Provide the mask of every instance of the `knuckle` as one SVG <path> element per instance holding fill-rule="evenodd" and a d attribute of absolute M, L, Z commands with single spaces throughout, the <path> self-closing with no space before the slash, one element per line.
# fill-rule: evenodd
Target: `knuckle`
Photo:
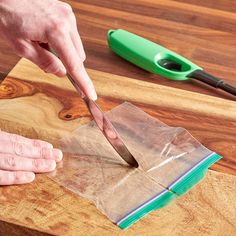
<path fill-rule="evenodd" d="M 41 160 L 39 159 L 33 159 L 32 162 L 33 166 L 35 169 L 37 171 L 41 169 Z"/>
<path fill-rule="evenodd" d="M 50 70 L 50 72 L 55 70 L 56 68 L 56 67 L 55 63 L 51 60 L 49 60 L 41 62 L 39 66 L 41 67 L 39 68 L 41 68 L 45 71 L 49 72 Z"/>
<path fill-rule="evenodd" d="M 34 146 L 40 148 L 41 148 L 42 144 L 43 143 L 39 140 L 34 139 L 33 141 L 32 139 L 33 145 Z"/>
<path fill-rule="evenodd" d="M 50 29 L 48 33 L 50 36 L 52 32 L 52 31 L 57 33 L 56 34 L 60 36 L 60 35 L 64 35 L 67 34 L 68 30 L 68 28 L 65 20 L 63 19 L 57 18 L 53 18 L 52 20 L 51 18 L 49 25 L 50 23 Z"/>
<path fill-rule="evenodd" d="M 73 74 L 73 75 L 78 73 L 79 69 L 80 71 L 82 67 L 82 60 L 81 62 L 75 63 L 69 63 L 67 67 L 68 67 L 68 71 L 72 74 Z"/>
<path fill-rule="evenodd" d="M 58 67 L 54 67 L 51 71 L 51 73 L 52 73 L 60 77 L 67 75 L 66 74 L 65 70 L 60 67 L 56 66 Z"/>
<path fill-rule="evenodd" d="M 57 74 L 60 70 L 60 68 L 58 66 L 52 65 L 51 66 L 47 68 L 47 70 L 54 74 Z"/>
<path fill-rule="evenodd" d="M 66 14 L 71 15 L 73 11 L 73 10 L 70 4 L 63 2 L 62 6 L 62 10 L 64 14 Z"/>
<path fill-rule="evenodd" d="M 23 152 L 24 146 L 22 143 L 13 142 L 13 147 L 15 154 L 19 156 L 23 156 L 24 150 Z"/>
<path fill-rule="evenodd" d="M 6 167 L 14 169 L 14 168 L 16 165 L 16 160 L 13 156 L 7 155 L 5 159 L 5 165 Z"/>
<path fill-rule="evenodd" d="M 53 145 L 45 141 L 37 139 L 34 139 L 33 142 L 33 146 L 40 148 L 47 148 L 52 149 L 53 147 Z"/>
<path fill-rule="evenodd" d="M 59 67 L 54 64 L 51 64 L 49 65 L 44 68 L 44 71 L 49 72 L 47 73 L 58 74 L 56 73 L 60 72 L 60 67 Z"/>
<path fill-rule="evenodd" d="M 20 172 L 16 171 L 17 172 L 12 172 L 12 177 L 9 178 L 13 178 L 13 182 L 17 183 L 17 182 L 21 180 L 22 176 L 22 174 Z"/>
<path fill-rule="evenodd" d="M 46 158 L 47 154 L 46 148 L 40 148 L 40 157 L 42 158 Z"/>
<path fill-rule="evenodd" d="M 68 28 L 66 24 L 66 22 L 62 21 L 60 21 L 60 25 L 59 23 L 58 27 L 56 27 L 56 31 L 58 34 L 59 35 L 63 35 L 63 36 L 68 34 Z"/>

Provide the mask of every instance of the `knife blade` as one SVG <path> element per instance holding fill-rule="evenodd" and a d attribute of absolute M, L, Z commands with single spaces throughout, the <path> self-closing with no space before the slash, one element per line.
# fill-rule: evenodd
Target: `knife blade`
<path fill-rule="evenodd" d="M 125 145 L 115 128 L 97 104 L 96 102 L 86 96 L 85 95 L 81 90 L 78 85 L 74 80 L 68 73 L 67 77 L 73 85 L 79 94 L 80 96 L 84 101 L 87 107 L 94 119 L 94 120 L 99 128 L 102 132 L 105 137 L 111 145 L 125 162 L 134 167 L 136 168 L 140 165 L 138 163 Z"/>

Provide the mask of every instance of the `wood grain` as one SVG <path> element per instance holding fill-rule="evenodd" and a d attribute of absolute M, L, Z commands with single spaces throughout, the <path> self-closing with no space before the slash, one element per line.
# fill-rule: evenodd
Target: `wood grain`
<path fill-rule="evenodd" d="M 121 103 L 125 100 L 130 101 L 153 116 L 170 125 L 185 127 L 196 137 L 208 147 L 224 156 L 222 161 L 212 167 L 223 172 L 235 174 L 235 162 L 233 158 L 235 138 L 236 103 L 232 101 L 163 86 L 147 82 L 114 75 L 90 69 L 89 73 L 97 89 L 99 96 L 98 102 L 104 110 L 108 110 Z M 88 122 L 91 118 L 82 101 L 77 95 L 67 78 L 58 78 L 52 75 L 46 74 L 27 60 L 21 60 L 2 83 L 0 87 L 0 125 L 3 130 L 49 141 L 56 145 L 59 139 L 79 126 Z M 6 227 L 10 229 L 15 227 L 16 232 L 24 232 L 20 226 L 50 234 L 75 235 L 82 235 L 86 232 L 93 234 L 109 234 L 114 233 L 119 234 L 120 230 L 115 226 L 90 203 L 85 199 L 79 197 L 58 186 L 45 175 L 38 175 L 36 181 L 30 185 L 6 187 L 0 188 L 0 228 Z M 225 232 L 229 235 L 235 234 L 236 230 L 235 226 L 236 218 L 235 194 L 236 176 L 210 171 L 206 179 L 188 194 L 171 205 L 146 217 L 123 234 L 151 233 L 157 231 L 162 235 L 168 235 L 173 231 L 176 235 L 187 234 L 215 235 Z"/>
<path fill-rule="evenodd" d="M 183 127 L 190 131 L 197 139 L 210 149 L 222 155 L 224 158 L 212 167 L 213 169 L 232 174 L 236 174 L 236 163 L 234 157 L 236 150 L 235 144 L 236 140 L 235 134 L 236 130 L 236 103 L 232 101 L 199 94 L 157 85 L 143 81 L 135 80 L 109 74 L 89 69 L 89 73 L 94 82 L 100 97 L 98 102 L 104 110 L 108 110 L 125 101 L 130 101 L 150 114 L 171 126 L 178 126 Z M 90 119 L 90 115 L 81 99 L 77 95 L 73 88 L 66 78 L 61 79 L 42 73 L 37 67 L 25 60 L 22 60 L 5 81 L 1 84 L 0 97 L 4 99 L 18 97 L 18 99 L 9 99 L 0 101 L 1 120 L 7 120 L 25 125 L 30 125 L 35 128 L 39 127 L 46 130 L 60 130 L 71 131 L 75 129 L 78 124 L 84 123 Z M 31 117 L 30 124 L 27 117 Z M 74 119 L 78 117 L 78 121 Z"/>
<path fill-rule="evenodd" d="M 148 73 L 128 63 L 111 52 L 107 47 L 106 36 L 107 30 L 111 28 L 121 28 L 131 31 L 165 46 L 183 55 L 204 68 L 209 72 L 224 79 L 228 82 L 236 86 L 235 58 L 236 48 L 236 6 L 233 0 L 206 1 L 202 0 L 180 0 L 176 1 L 164 0 L 159 1 L 143 0 L 132 1 L 124 0 L 99 0 L 83 1 L 67 0 L 72 6 L 76 15 L 79 29 L 87 55 L 86 66 L 97 87 L 100 97 L 98 103 L 107 111 L 127 99 L 153 116 L 170 125 L 185 127 L 200 141 L 209 148 L 221 154 L 224 158 L 213 167 L 214 170 L 235 175 L 236 171 L 235 155 L 236 151 L 235 138 L 236 125 L 235 118 L 235 100 L 232 96 L 193 81 L 181 82 L 170 81 L 159 76 Z M 14 70 L 4 82 L 0 89 L 0 128 L 34 138 L 41 138 L 56 144 L 59 138 L 79 125 L 86 123 L 91 118 L 82 102 L 65 79 L 60 79 L 41 73 L 33 66 L 28 66 L 27 62 L 22 61 L 19 67 Z M 1 188 L 1 193 L 7 193 L 6 197 L 1 197 L 1 208 L 0 235 L 7 232 L 12 235 L 15 229 L 16 235 L 28 234 L 37 235 L 35 231 L 52 233 L 76 235 L 90 232 L 94 234 L 98 232 L 107 234 L 120 233 L 107 219 L 99 214 L 95 207 L 63 190 L 49 181 L 44 175 L 40 175 L 32 185 L 26 186 Z M 129 230 L 125 234 L 140 234 L 157 232 L 161 235 L 172 234 L 182 235 L 187 234 L 215 235 L 220 234 L 235 235 L 235 214 L 227 214 L 235 211 L 235 196 L 232 188 L 235 184 L 235 177 L 220 173 L 210 172 L 202 187 L 198 187 L 185 196 L 177 214 L 175 205 L 157 212 L 146 218 Z M 19 59 L 0 37 L 0 79 L 4 77 Z M 76 209 L 85 208 L 89 214 L 89 218 L 84 217 L 79 209 L 74 218 L 70 215 L 74 210 L 72 204 Z M 210 95 L 215 97 L 204 96 L 171 89 L 173 87 Z M 124 77 L 117 77 L 103 72 L 126 76 L 134 79 L 128 79 Z M 58 194 L 51 198 L 47 198 L 52 192 Z M 65 199 L 61 202 L 60 193 L 65 195 Z M 57 224 L 62 221 L 66 221 L 66 226 Z M 48 206 L 55 204 L 55 208 L 48 210 Z M 43 213 L 37 213 L 37 205 Z M 26 200 L 20 198 L 24 192 Z M 191 195 L 188 202 L 185 197 Z M 11 196 L 16 197 L 13 202 Z M 171 88 L 158 86 L 165 85 Z M 216 199 L 217 195 L 221 200 Z"/>
<path fill-rule="evenodd" d="M 77 196 L 68 191 L 42 175 L 37 176 L 37 180 L 33 184 L 22 186 L 13 186 L 0 189 L 1 197 L 1 201 L 0 232 L 7 232 L 10 227 L 15 229 L 16 235 L 22 235 L 22 231 L 27 235 L 37 235 L 35 231 L 55 235 L 112 235 L 110 234 L 118 235 L 122 234 L 127 235 L 148 234 L 155 235 L 157 231 L 159 235 L 227 235 L 231 236 L 235 235 L 236 229 L 235 225 L 236 219 L 236 214 L 235 193 L 234 189 L 236 178 L 232 176 L 219 173 L 210 170 L 206 178 L 190 192 L 164 208 L 154 212 L 147 216 L 127 230 L 122 232 L 118 227 L 114 225 L 103 215 L 98 211 L 94 205 L 83 198 Z M 27 231 L 24 231 L 24 227 L 27 227 Z M 6 225 L 5 221 L 9 222 Z"/>

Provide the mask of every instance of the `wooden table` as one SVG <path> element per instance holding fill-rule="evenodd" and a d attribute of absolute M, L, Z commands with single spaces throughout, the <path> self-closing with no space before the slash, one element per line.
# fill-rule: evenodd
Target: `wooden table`
<path fill-rule="evenodd" d="M 87 53 L 86 67 L 92 69 L 90 73 L 98 85 L 100 78 L 109 75 L 101 73 L 103 72 L 125 76 L 137 79 L 127 85 L 139 94 L 138 90 L 135 86 L 138 80 L 142 86 L 151 87 L 149 91 L 153 93 L 159 89 L 158 85 L 163 85 L 209 95 L 214 97 L 200 96 L 198 100 L 203 107 L 205 100 L 209 110 L 211 104 L 217 103 L 219 108 L 215 113 L 211 110 L 198 114 L 191 106 L 191 102 L 186 101 L 186 105 L 172 103 L 168 100 L 163 102 L 164 106 L 160 103 L 153 104 L 139 100 L 138 96 L 134 98 L 118 96 L 112 98 L 105 88 L 99 87 L 98 90 L 106 93 L 99 102 L 104 109 L 108 110 L 125 100 L 129 99 L 150 114 L 158 118 L 169 125 L 181 126 L 187 129 L 206 146 L 225 157 L 211 168 L 216 171 L 231 175 L 224 175 L 214 172 L 208 174 L 206 181 L 213 189 L 209 196 L 201 184 L 194 189 L 194 199 L 199 200 L 196 196 L 214 197 L 214 195 L 219 189 L 212 184 L 211 178 L 228 187 L 224 189 L 230 198 L 218 199 L 224 201 L 235 200 L 233 193 L 235 186 L 236 164 L 235 158 L 236 150 L 236 126 L 234 98 L 224 93 L 197 83 L 193 81 L 183 82 L 169 81 L 159 76 L 150 74 L 126 62 L 114 54 L 108 49 L 106 41 L 106 31 L 111 28 L 122 28 L 133 32 L 157 42 L 183 55 L 201 66 L 211 73 L 223 78 L 228 82 L 236 86 L 236 73 L 234 69 L 236 64 L 236 3 L 232 0 L 210 1 L 198 0 L 186 0 L 174 1 L 162 0 L 158 1 L 144 0 L 137 0 L 134 4 L 127 0 L 119 1 L 97 0 L 81 1 L 68 1 L 73 7 L 77 17 L 79 30 Z M 46 179 L 44 175 L 39 175 L 34 183 L 28 186 L 6 187 L 1 189 L 0 200 L 7 201 L 9 218 L 0 220 L 0 233 L 6 232 L 12 235 L 28 234 L 33 235 L 46 235 L 46 233 L 67 234 L 79 232 L 86 234 L 88 229 L 92 233 L 121 233 L 111 223 L 107 223 L 107 219 L 99 214 L 93 205 L 69 192 Z M 155 220 L 160 222 L 161 218 L 179 211 L 179 215 L 183 214 L 184 204 L 179 200 L 175 206 L 170 206 L 159 214 L 155 214 L 125 233 L 151 233 L 153 229 L 158 230 L 159 224 L 155 226 Z M 2 79 L 19 59 L 0 38 L 0 68 L 1 77 Z M 222 219 L 228 219 L 230 211 L 221 214 L 223 218 L 219 217 L 219 227 L 214 232 L 211 227 L 200 229 L 194 233 L 211 234 L 217 234 Z M 19 126 L 13 131 L 34 137 L 36 133 L 24 126 Z M 27 215 L 30 211 L 24 208 L 31 204 L 37 206 L 34 216 Z M 161 234 L 170 234 L 172 227 L 163 225 Z M 81 232 L 75 224 L 77 216 L 81 217 Z M 27 197 L 24 201 L 20 201 L 17 209 L 19 195 Z M 185 92 L 176 89 L 178 99 Z M 74 125 L 66 127 L 68 131 L 75 127 L 76 122 L 72 121 Z M 115 77 L 113 82 L 122 81 L 122 77 Z M 229 221 L 231 233 L 235 226 Z M 87 211 L 97 212 L 88 217 Z M 73 103 L 74 95 L 67 93 Z M 46 134 L 42 131 L 40 138 L 46 138 Z M 190 228 L 194 230 L 194 222 L 190 222 Z M 164 89 L 167 94 L 171 94 L 172 90 Z M 57 193 L 50 193 L 49 188 L 54 189 Z M 187 233 L 183 228 L 177 232 Z M 191 98 L 191 93 L 187 93 L 186 98 Z M 52 216 L 62 215 L 57 220 Z M 52 220 L 53 224 L 47 224 L 47 220 Z M 184 200 L 192 199 L 190 194 Z M 78 210 L 80 214 L 73 213 L 74 210 Z M 169 218 L 169 225 L 174 220 Z M 200 206 L 207 207 L 206 202 Z M 79 118 L 76 112 L 73 117 Z M 46 190 L 41 187 L 46 184 Z M 16 218 L 13 214 L 19 214 Z M 149 221 L 153 222 L 149 227 Z M 147 95 L 144 100 L 148 101 Z M 5 125 L 3 129 L 10 126 Z M 38 218 L 36 223 L 34 217 Z M 225 228 L 221 228 L 223 233 Z M 82 111 L 86 113 L 81 106 Z M 98 76 L 98 80 L 94 77 Z M 222 98 L 227 100 L 217 99 Z"/>

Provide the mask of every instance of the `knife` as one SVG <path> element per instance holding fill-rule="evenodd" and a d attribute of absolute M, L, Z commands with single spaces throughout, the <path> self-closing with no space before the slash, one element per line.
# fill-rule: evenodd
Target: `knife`
<path fill-rule="evenodd" d="M 124 161 L 128 163 L 131 166 L 136 168 L 140 165 L 138 163 L 125 145 L 115 128 L 107 117 L 96 103 L 96 102 L 86 96 L 85 95 L 81 90 L 76 82 L 72 78 L 68 73 L 67 76 L 70 81 L 73 85 L 81 97 L 84 101 L 88 109 L 93 117 L 95 122 L 106 138 L 112 146 Z"/>
<path fill-rule="evenodd" d="M 108 44 L 111 49 L 117 54 L 128 61 L 148 71 L 153 73 L 158 74 L 168 79 L 181 81 L 182 80 L 194 79 L 200 81 L 209 85 L 213 87 L 221 89 L 235 96 L 236 96 L 236 88 L 226 83 L 221 79 L 207 73 L 200 67 L 189 60 L 178 54 L 164 47 L 146 39 L 125 30 L 119 29 L 115 30 L 108 30 Z"/>
<path fill-rule="evenodd" d="M 138 163 L 125 145 L 115 128 L 105 114 L 96 103 L 96 102 L 86 96 L 81 90 L 79 86 L 73 78 L 68 74 L 67 73 L 67 77 L 75 88 L 80 96 L 82 98 L 91 114 L 93 117 L 95 122 L 105 137 L 111 145 L 116 151 L 123 160 L 131 166 L 137 168 L 138 168 L 139 164 Z M 40 43 L 40 46 L 47 49 L 52 52 L 57 57 L 57 53 L 51 48 L 47 45 Z"/>

